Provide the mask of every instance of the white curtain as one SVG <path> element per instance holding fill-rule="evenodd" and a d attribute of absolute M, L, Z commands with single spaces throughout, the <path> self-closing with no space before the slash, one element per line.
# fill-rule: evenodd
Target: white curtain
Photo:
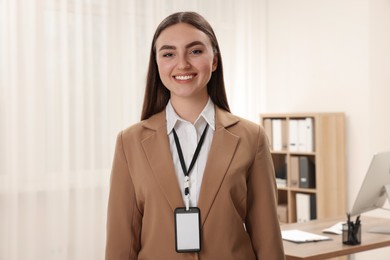
<path fill-rule="evenodd" d="M 265 104 L 260 95 L 266 81 L 263 77 L 265 60 L 265 1 L 235 1 L 231 0 L 205 1 L 175 0 L 169 1 L 133 0 L 0 0 L 0 260 L 32 259 L 47 260 L 104 259 L 106 211 L 109 179 L 115 139 L 118 131 L 138 121 L 140 116 L 151 40 L 156 27 L 162 19 L 173 12 L 187 10 L 198 11 L 207 18 L 215 29 L 222 51 L 228 95 L 233 112 L 258 122 L 258 113 Z"/>

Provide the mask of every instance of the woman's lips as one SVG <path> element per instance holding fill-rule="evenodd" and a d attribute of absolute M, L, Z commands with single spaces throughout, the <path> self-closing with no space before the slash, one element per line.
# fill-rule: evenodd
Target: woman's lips
<path fill-rule="evenodd" d="M 182 75 L 175 75 L 174 78 L 179 81 L 187 81 L 192 79 L 197 75 L 195 74 L 186 74 Z"/>

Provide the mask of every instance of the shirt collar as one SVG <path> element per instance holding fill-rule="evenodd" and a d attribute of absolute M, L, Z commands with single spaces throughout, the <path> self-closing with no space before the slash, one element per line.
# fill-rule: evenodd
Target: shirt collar
<path fill-rule="evenodd" d="M 195 123 L 196 124 L 200 118 L 203 118 L 212 129 L 215 130 L 215 111 L 214 104 L 211 99 L 210 97 L 205 107 L 196 120 Z M 167 133 L 170 134 L 172 130 L 175 126 L 176 122 L 179 121 L 187 122 L 187 121 L 181 118 L 175 111 L 170 101 L 169 101 L 166 107 L 166 113 L 167 129 Z"/>

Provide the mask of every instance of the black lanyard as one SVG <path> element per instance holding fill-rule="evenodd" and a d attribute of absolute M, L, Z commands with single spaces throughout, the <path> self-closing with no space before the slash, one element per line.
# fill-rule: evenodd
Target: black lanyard
<path fill-rule="evenodd" d="M 208 126 L 207 122 L 206 125 L 206 126 L 202 134 L 197 146 L 189 168 L 187 172 L 187 170 L 184 159 L 182 151 L 178 137 L 175 130 L 173 129 L 174 138 L 178 153 L 182 169 L 185 176 L 188 177 L 196 161 L 202 146 L 207 132 Z M 185 187 L 185 195 L 188 195 L 189 193 L 189 188 L 187 187 Z"/>

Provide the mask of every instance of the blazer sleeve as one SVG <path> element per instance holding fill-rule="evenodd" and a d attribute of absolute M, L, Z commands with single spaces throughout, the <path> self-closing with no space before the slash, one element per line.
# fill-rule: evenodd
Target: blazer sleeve
<path fill-rule="evenodd" d="M 124 150 L 122 133 L 120 133 L 117 138 L 115 152 L 111 174 L 109 198 L 108 200 L 107 229 L 106 249 L 105 260 L 132 260 L 137 259 L 137 257 L 140 246 L 141 215 L 137 207 L 134 186 L 130 174 Z"/>
<path fill-rule="evenodd" d="M 271 155 L 269 150 L 268 141 L 262 127 L 259 127 L 257 151 L 252 165 L 249 171 L 248 179 L 247 216 L 245 223 L 248 232 L 251 238 L 252 243 L 257 259 L 264 260 L 281 260 L 285 259 L 283 246 L 280 228 L 277 216 L 277 198 L 276 183 L 274 173 L 274 168 Z"/>

